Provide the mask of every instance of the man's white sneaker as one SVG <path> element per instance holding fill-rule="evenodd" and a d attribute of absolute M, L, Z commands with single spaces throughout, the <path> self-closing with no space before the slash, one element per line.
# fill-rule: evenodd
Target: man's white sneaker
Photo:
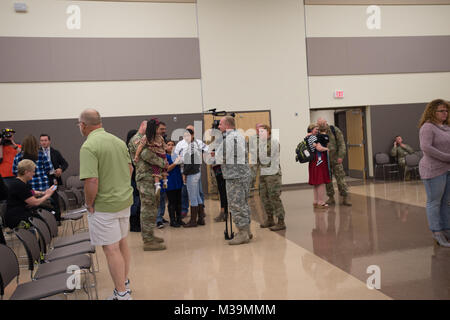
<path fill-rule="evenodd" d="M 106 300 L 133 300 L 129 291 L 127 290 L 125 293 L 121 294 L 115 289 L 114 288 L 113 295 Z"/>

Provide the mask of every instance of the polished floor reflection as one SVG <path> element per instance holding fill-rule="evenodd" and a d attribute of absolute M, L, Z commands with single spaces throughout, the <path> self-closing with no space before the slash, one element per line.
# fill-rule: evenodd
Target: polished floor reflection
<path fill-rule="evenodd" d="M 450 299 L 450 249 L 443 249 L 434 246 L 427 226 L 424 189 L 421 182 L 389 183 L 364 184 L 351 187 L 352 207 L 337 206 L 326 210 L 314 210 L 312 206 L 312 189 L 283 191 L 282 198 L 286 211 L 287 230 L 276 232 L 259 228 L 259 223 L 265 217 L 257 194 L 251 200 L 253 241 L 248 245 L 229 246 L 224 238 L 224 224 L 212 222 L 219 209 L 219 201 L 207 200 L 207 225 L 190 229 L 178 229 L 167 227 L 156 231 L 157 235 L 165 238 L 168 250 L 156 252 L 143 252 L 140 233 L 130 233 L 129 240 L 132 257 L 130 276 L 134 299 Z M 100 299 L 104 299 L 111 294 L 113 286 L 102 250 L 98 248 L 100 271 L 97 275 Z M 366 269 L 372 265 L 379 266 L 381 273 L 381 290 L 370 290 L 365 283 L 370 275 Z M 30 274 L 23 269 L 20 281 L 28 281 Z M 14 288 L 11 284 L 6 293 L 6 299 Z"/>
<path fill-rule="evenodd" d="M 423 184 L 419 181 L 405 183 L 401 182 L 362 185 L 351 187 L 353 207 L 338 206 L 325 210 L 312 210 L 310 203 L 299 203 L 298 199 L 299 193 L 308 194 L 309 190 L 284 192 L 283 200 L 290 213 L 287 221 L 289 227 L 285 234 L 287 238 L 364 282 L 368 277 L 367 268 L 373 264 L 381 269 L 381 286 L 380 291 L 394 299 L 450 299 L 450 249 L 441 248 L 434 245 L 428 226 L 425 209 L 426 198 Z"/>

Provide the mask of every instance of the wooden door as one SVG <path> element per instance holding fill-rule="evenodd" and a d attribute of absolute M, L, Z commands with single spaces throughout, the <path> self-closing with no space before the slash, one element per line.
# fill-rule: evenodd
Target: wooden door
<path fill-rule="evenodd" d="M 347 135 L 348 163 L 349 172 L 348 173 L 350 177 L 359 178 L 365 179 L 365 156 L 364 133 L 363 111 L 360 109 L 352 109 L 346 111 Z"/>
<path fill-rule="evenodd" d="M 259 111 L 257 112 L 235 112 L 235 116 L 236 126 L 237 129 L 242 129 L 244 133 L 250 129 L 255 129 L 257 123 L 259 123 L 271 125 L 270 118 L 270 111 Z M 204 117 L 204 132 L 205 132 L 212 127 L 213 120 L 219 120 L 223 117 L 214 117 L 210 114 L 206 114 Z M 209 193 L 213 193 L 216 189 L 212 180 L 214 178 L 211 167 L 207 166 L 208 192 Z M 259 177 L 257 177 L 254 187 L 257 188 L 259 185 Z M 206 141 L 207 145 L 212 141 Z"/>

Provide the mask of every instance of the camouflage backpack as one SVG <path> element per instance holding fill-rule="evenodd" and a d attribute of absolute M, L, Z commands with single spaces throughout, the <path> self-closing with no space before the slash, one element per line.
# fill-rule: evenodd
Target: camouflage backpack
<path fill-rule="evenodd" d="M 311 151 L 309 145 L 307 141 L 307 137 L 305 137 L 297 146 L 295 151 L 296 155 L 295 161 L 302 163 L 307 163 L 313 160 L 312 152 Z"/>

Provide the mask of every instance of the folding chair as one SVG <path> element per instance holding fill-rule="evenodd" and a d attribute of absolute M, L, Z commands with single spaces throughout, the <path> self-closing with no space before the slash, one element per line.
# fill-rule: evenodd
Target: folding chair
<path fill-rule="evenodd" d="M 89 254 L 92 256 L 96 252 L 95 247 L 90 244 L 90 242 L 82 242 L 73 244 L 58 248 L 51 248 L 51 235 L 49 229 L 41 219 L 33 218 L 29 218 L 30 222 L 37 231 L 39 236 L 43 243 L 42 249 L 44 254 L 44 261 L 53 261 L 72 256 L 80 254 Z"/>
<path fill-rule="evenodd" d="M 399 179 L 400 177 L 400 172 L 399 165 L 395 163 L 391 163 L 390 160 L 389 155 L 385 153 L 380 152 L 375 154 L 374 159 L 375 157 L 374 179 L 375 181 L 376 177 L 377 169 L 381 167 L 383 171 L 383 179 L 386 180 L 386 168 L 388 169 L 388 173 L 390 177 L 392 174 L 396 174 Z"/>
<path fill-rule="evenodd" d="M 73 274 L 63 273 L 47 277 L 40 280 L 32 281 L 20 284 L 19 279 L 20 272 L 18 260 L 13 250 L 6 245 L 0 244 L 0 296 L 2 300 L 5 292 L 5 288 L 9 285 L 14 278 L 16 278 L 17 286 L 9 300 L 36 300 L 45 298 L 60 294 L 64 294 L 67 300 L 67 294 L 75 291 L 75 286 L 71 287 L 67 286 Z"/>
<path fill-rule="evenodd" d="M 77 233 L 70 236 L 62 237 L 58 237 L 58 229 L 57 222 L 53 214 L 48 211 L 44 209 L 38 209 L 37 212 L 39 216 L 40 216 L 47 226 L 53 239 L 52 243 L 52 247 L 55 248 L 63 247 L 69 245 L 86 241 L 90 241 L 90 237 L 89 232 Z"/>
<path fill-rule="evenodd" d="M 406 181 L 406 173 L 410 171 L 413 171 L 414 173 L 414 177 L 416 180 L 418 176 L 420 179 L 419 168 L 420 157 L 416 154 L 410 154 L 405 157 L 405 167 L 404 178 Z"/>
<path fill-rule="evenodd" d="M 85 208 L 77 207 L 76 203 L 76 199 L 74 195 L 69 201 L 66 191 L 62 191 L 58 190 L 58 194 L 63 203 L 64 209 L 64 214 L 60 217 L 65 221 L 69 221 L 72 229 L 72 234 L 75 234 L 75 231 L 86 230 L 86 226 L 84 220 L 84 214 L 88 210 Z M 75 221 L 79 221 L 79 225 L 78 229 L 75 229 L 74 224 Z M 83 227 L 80 225 L 83 224 Z"/>
<path fill-rule="evenodd" d="M 93 270 L 92 258 L 88 255 L 84 254 L 72 256 L 47 263 L 42 259 L 43 253 L 40 248 L 37 238 L 30 230 L 20 229 L 16 229 L 15 234 L 22 243 L 28 255 L 28 270 L 30 270 L 30 274 L 31 280 L 38 280 L 63 273 L 67 273 L 70 267 L 73 266 L 83 272 L 85 276 L 84 288 L 90 300 L 92 296 L 89 288 L 94 287 L 95 289 L 97 300 L 98 298 L 96 283 L 97 284 L 95 273 Z M 92 274 L 94 282 L 91 285 L 88 277 L 89 273 Z"/>

